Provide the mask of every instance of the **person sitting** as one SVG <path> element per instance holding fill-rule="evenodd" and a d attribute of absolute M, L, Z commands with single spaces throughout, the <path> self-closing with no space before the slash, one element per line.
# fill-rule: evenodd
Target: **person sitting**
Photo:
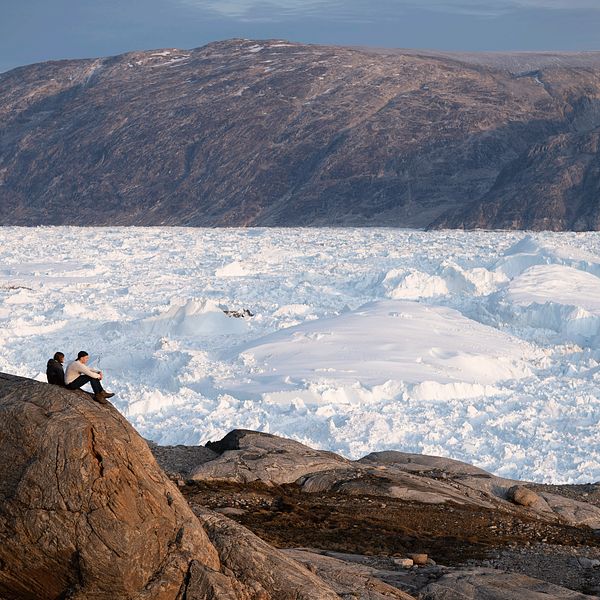
<path fill-rule="evenodd" d="M 87 383 L 90 383 L 94 392 L 94 400 L 103 404 L 107 403 L 106 399 L 115 395 L 104 390 L 100 382 L 103 377 L 102 372 L 88 367 L 87 364 L 89 360 L 89 354 L 83 350 L 78 353 L 77 359 L 68 365 L 65 376 L 65 381 L 67 389 L 73 390 L 78 389 Z"/>
<path fill-rule="evenodd" d="M 53 358 L 48 361 L 46 373 L 48 383 L 65 387 L 65 376 L 63 368 L 63 365 L 65 357 L 64 353 L 60 352 L 56 352 L 53 357 Z"/>

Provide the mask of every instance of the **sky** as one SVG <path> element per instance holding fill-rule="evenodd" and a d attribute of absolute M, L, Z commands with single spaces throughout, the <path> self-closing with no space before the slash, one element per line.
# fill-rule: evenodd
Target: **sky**
<path fill-rule="evenodd" d="M 162 48 L 195 48 L 210 42 L 229 38 L 280 39 L 309 43 L 446 50 L 477 51 L 529 50 L 558 51 L 600 50 L 600 0 L 0 0 L 0 72 L 22 65 L 46 60 L 108 56 L 128 51 Z"/>

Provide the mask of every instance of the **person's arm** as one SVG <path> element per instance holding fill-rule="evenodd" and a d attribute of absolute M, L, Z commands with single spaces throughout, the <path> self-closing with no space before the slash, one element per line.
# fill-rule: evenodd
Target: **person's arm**
<path fill-rule="evenodd" d="M 78 365 L 78 370 L 80 374 L 86 375 L 94 379 L 100 379 L 101 377 L 100 373 L 96 371 L 91 369 L 82 363 L 80 363 L 79 367 Z"/>

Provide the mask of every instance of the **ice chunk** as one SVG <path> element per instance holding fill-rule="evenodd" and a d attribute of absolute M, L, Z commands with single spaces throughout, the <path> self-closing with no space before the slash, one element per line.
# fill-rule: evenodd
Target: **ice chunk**
<path fill-rule="evenodd" d="M 455 310 L 442 307 L 433 307 L 414 302 L 389 300 L 371 303 L 337 317 L 313 321 L 275 333 L 251 343 L 241 349 L 241 355 L 250 359 L 260 372 L 253 374 L 254 390 L 271 391 L 288 389 L 285 378 L 304 382 L 327 381 L 346 384 L 358 381 L 367 385 L 380 385 L 389 380 L 416 383 L 431 381 L 442 383 L 464 382 L 485 385 L 508 379 L 519 379 L 531 375 L 526 362 L 534 351 L 529 345 L 508 335 L 470 320 Z"/>
<path fill-rule="evenodd" d="M 240 334 L 245 332 L 247 328 L 246 322 L 242 319 L 228 317 L 216 303 L 210 300 L 188 300 L 183 306 L 177 305 L 171 307 L 165 312 L 155 316 L 144 319 L 141 323 L 142 328 L 148 333 L 159 336 L 182 336 L 187 337 L 213 335 Z"/>
<path fill-rule="evenodd" d="M 506 294 L 506 299 L 512 308 L 512 319 L 522 325 L 536 328 L 552 330 L 560 334 L 562 341 L 575 341 L 586 344 L 595 338 L 600 333 L 600 278 L 592 274 L 571 267 L 559 265 L 538 265 L 529 268 L 509 284 Z"/>

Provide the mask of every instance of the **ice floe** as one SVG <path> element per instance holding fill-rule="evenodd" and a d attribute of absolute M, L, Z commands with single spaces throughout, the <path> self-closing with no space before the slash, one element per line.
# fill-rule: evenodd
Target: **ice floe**
<path fill-rule="evenodd" d="M 245 382 L 243 387 L 259 391 L 286 390 L 290 381 L 305 383 L 322 382 L 347 385 L 358 382 L 370 386 L 380 385 L 390 380 L 412 384 L 424 382 L 474 384 L 492 384 L 500 381 L 520 379 L 531 375 L 528 363 L 536 353 L 535 348 L 511 336 L 466 318 L 456 310 L 414 302 L 387 300 L 367 304 L 336 317 L 316 320 L 282 330 L 252 342 L 239 353 L 252 367 L 253 386 Z M 460 386 L 450 386 L 455 397 L 461 397 Z M 468 396 L 473 394 L 472 387 L 466 386 Z"/>

